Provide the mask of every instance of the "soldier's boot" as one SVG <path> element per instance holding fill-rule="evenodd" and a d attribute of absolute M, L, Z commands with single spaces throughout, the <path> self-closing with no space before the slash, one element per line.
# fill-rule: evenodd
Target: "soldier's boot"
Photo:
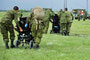
<path fill-rule="evenodd" d="M 35 44 L 35 49 L 39 49 L 39 45 L 37 44 Z"/>
<path fill-rule="evenodd" d="M 5 43 L 5 48 L 8 49 L 9 49 L 8 43 Z"/>
<path fill-rule="evenodd" d="M 67 36 L 69 36 L 69 32 L 67 32 Z"/>
<path fill-rule="evenodd" d="M 86 19 L 82 20 L 85 21 L 85 20 Z"/>
<path fill-rule="evenodd" d="M 11 40 L 11 48 L 14 48 L 16 46 L 13 44 L 13 40 Z"/>
<path fill-rule="evenodd" d="M 66 37 L 66 33 L 67 34 L 65 30 L 64 29 L 64 34 Z"/>

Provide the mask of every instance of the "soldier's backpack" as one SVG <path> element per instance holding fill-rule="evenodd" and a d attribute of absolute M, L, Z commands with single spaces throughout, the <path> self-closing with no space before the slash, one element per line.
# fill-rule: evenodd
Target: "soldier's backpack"
<path fill-rule="evenodd" d="M 45 14 L 43 8 L 37 7 L 35 7 L 32 11 L 34 15 L 34 19 L 41 20 L 45 17 Z"/>

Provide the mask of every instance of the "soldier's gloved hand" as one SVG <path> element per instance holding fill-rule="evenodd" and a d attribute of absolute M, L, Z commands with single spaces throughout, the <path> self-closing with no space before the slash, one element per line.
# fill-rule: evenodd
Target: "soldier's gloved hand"
<path fill-rule="evenodd" d="M 23 32 L 23 30 L 20 26 L 19 28 L 20 32 Z"/>

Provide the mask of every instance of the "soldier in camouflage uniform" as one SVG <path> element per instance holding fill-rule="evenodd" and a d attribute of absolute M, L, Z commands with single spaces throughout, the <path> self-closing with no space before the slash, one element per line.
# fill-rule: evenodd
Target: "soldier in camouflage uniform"
<path fill-rule="evenodd" d="M 86 11 L 84 9 L 83 17 L 83 21 L 85 21 L 87 17 Z"/>
<path fill-rule="evenodd" d="M 60 11 L 58 15 L 60 20 L 59 22 L 60 24 L 60 32 L 63 36 L 66 31 L 66 25 L 67 23 L 66 16 L 65 12 Z"/>
<path fill-rule="evenodd" d="M 62 13 L 63 15 L 63 10 L 61 8 L 60 11 L 59 10 L 58 14 L 60 20 Z M 60 30 L 63 30 L 62 29 L 60 21 L 59 20 Z M 60 32 L 61 32 L 62 31 L 60 31 Z"/>
<path fill-rule="evenodd" d="M 59 12 L 58 11 L 58 16 L 60 16 L 63 12 L 63 10 L 61 8 Z"/>
<path fill-rule="evenodd" d="M 77 14 L 78 20 L 79 22 L 80 20 L 80 13 Z"/>
<path fill-rule="evenodd" d="M 30 22 L 31 26 L 31 29 L 32 35 L 34 38 L 35 45 L 35 49 L 38 49 L 39 48 L 39 44 L 40 44 L 43 32 L 43 29 L 44 27 L 42 23 L 43 21 L 44 16 L 45 18 L 45 14 L 42 8 L 38 7 L 35 7 L 32 11 L 32 12 L 28 18 L 27 17 L 27 22 Z M 43 13 L 42 14 L 41 16 L 38 17 L 40 18 L 38 18 L 34 16 L 39 15 L 39 13 Z M 39 12 L 40 9 L 42 11 Z M 37 12 L 36 14 L 34 13 Z M 35 11 L 36 9 L 37 11 Z"/>
<path fill-rule="evenodd" d="M 46 18 L 44 19 L 45 21 L 44 33 L 47 34 L 49 26 L 49 22 L 53 15 L 55 14 L 52 12 L 48 9 L 47 9 L 46 14 Z"/>
<path fill-rule="evenodd" d="M 65 7 L 65 11 L 59 14 L 60 22 L 60 31 L 62 35 L 69 35 L 70 31 L 70 29 L 72 21 L 72 14 L 66 10 L 68 9 L 66 8 Z"/>
<path fill-rule="evenodd" d="M 67 20 L 66 29 L 66 35 L 68 35 L 69 37 L 70 30 L 72 23 L 72 21 L 74 18 L 71 12 L 69 12 L 67 8 L 65 8 L 66 20 Z"/>
<path fill-rule="evenodd" d="M 8 33 L 9 32 L 10 33 L 11 47 L 11 48 L 15 47 L 13 43 L 15 38 L 15 34 L 13 29 L 14 29 L 12 22 L 14 19 L 17 25 L 18 24 L 19 25 L 17 18 L 17 13 L 19 8 L 16 6 L 14 6 L 13 10 L 11 10 L 7 11 L 3 18 L 2 18 L 0 22 L 1 26 L 1 32 L 3 37 L 3 41 L 4 39 L 6 49 L 9 49 L 8 42 L 9 42 Z"/>

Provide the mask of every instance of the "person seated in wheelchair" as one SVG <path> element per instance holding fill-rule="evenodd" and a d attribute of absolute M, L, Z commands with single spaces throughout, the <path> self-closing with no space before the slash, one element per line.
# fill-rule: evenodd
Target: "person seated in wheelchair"
<path fill-rule="evenodd" d="M 23 34 L 23 33 L 27 34 L 31 32 L 30 29 L 30 23 L 28 22 L 27 24 L 26 21 L 27 17 L 20 17 L 20 19 L 19 24 L 23 31 L 20 31 L 20 28 L 16 25 L 17 28 L 15 30 L 19 32 L 19 34 Z"/>
<path fill-rule="evenodd" d="M 17 46 L 21 43 L 23 47 L 24 42 L 23 41 L 25 38 L 25 43 L 30 45 L 28 46 L 31 48 L 33 47 L 31 46 L 33 42 L 33 36 L 32 38 L 31 27 L 30 29 L 31 25 L 30 27 L 30 22 L 26 23 L 26 21 L 27 17 L 20 17 L 20 22 L 19 20 L 20 29 L 16 24 L 16 26 L 15 30 L 19 33 L 18 38 L 18 40 L 16 40 L 15 45 L 15 47 L 19 47 Z"/>
<path fill-rule="evenodd" d="M 52 29 L 50 33 L 60 33 L 60 27 L 59 22 L 59 18 L 57 14 L 55 14 L 55 17 L 54 15 L 51 22 L 52 24 Z"/>

